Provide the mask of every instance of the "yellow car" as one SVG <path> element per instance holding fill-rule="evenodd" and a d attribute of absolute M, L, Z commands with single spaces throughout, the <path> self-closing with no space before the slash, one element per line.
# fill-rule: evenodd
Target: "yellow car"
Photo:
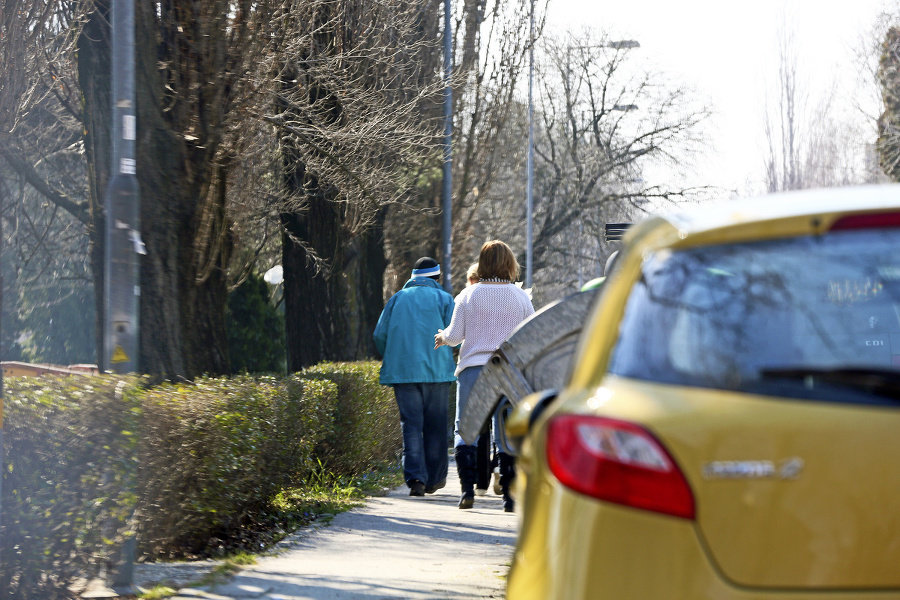
<path fill-rule="evenodd" d="M 614 274 L 608 278 L 580 338 L 571 375 L 562 393 L 533 394 L 520 403 L 506 428 L 520 450 L 517 477 L 520 530 L 508 584 L 509 600 L 641 599 L 732 599 L 827 600 L 900 598 L 900 186 L 868 186 L 786 194 L 705 208 L 669 217 L 654 217 L 630 227 Z"/>

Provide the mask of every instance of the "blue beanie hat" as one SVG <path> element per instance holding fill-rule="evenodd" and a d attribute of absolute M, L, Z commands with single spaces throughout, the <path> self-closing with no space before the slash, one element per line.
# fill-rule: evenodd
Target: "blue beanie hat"
<path fill-rule="evenodd" d="M 433 259 L 429 257 L 422 257 L 416 262 L 412 272 L 412 277 L 426 277 L 437 278 L 441 272 L 439 264 Z"/>

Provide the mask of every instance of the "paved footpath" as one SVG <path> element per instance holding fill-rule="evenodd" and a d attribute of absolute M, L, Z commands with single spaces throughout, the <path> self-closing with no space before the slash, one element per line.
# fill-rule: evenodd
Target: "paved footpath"
<path fill-rule="evenodd" d="M 452 459 L 448 486 L 433 495 L 410 497 L 405 486 L 393 490 L 386 496 L 367 499 L 366 506 L 337 515 L 330 524 L 301 531 L 284 542 L 284 550 L 274 555 L 261 557 L 256 564 L 241 571 L 227 582 L 209 589 L 182 589 L 175 598 L 182 600 L 201 598 L 220 600 L 233 599 L 294 600 L 403 599 L 415 600 L 505 598 L 505 579 L 512 556 L 517 524 L 516 514 L 503 512 L 501 499 L 490 491 L 486 496 L 478 497 L 472 510 L 458 510 L 459 486 Z"/>

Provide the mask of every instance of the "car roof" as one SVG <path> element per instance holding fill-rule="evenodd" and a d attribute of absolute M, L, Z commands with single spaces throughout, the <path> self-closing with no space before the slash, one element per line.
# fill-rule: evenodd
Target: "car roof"
<path fill-rule="evenodd" d="M 900 184 L 837 187 L 777 193 L 756 197 L 702 204 L 665 214 L 659 214 L 632 227 L 625 235 L 624 241 L 630 245 L 654 230 L 666 229 L 670 231 L 662 245 L 684 246 L 745 238 L 774 237 L 807 233 L 823 233 L 840 217 L 848 214 L 900 210 Z M 774 227 L 774 222 L 782 222 L 778 227 Z"/>

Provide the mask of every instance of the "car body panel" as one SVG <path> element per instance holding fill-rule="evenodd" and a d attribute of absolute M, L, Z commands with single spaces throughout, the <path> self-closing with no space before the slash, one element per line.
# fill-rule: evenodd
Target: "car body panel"
<path fill-rule="evenodd" d="M 900 459 L 900 411 L 881 407 L 793 401 L 714 390 L 654 384 L 610 376 L 596 393 L 563 406 L 565 412 L 582 412 L 594 406 L 593 412 L 640 423 L 663 442 L 687 478 L 698 505 L 697 531 L 711 559 L 731 582 L 747 587 L 900 588 L 900 506 L 892 500 L 900 485 L 900 470 L 895 468 Z"/>
<path fill-rule="evenodd" d="M 896 600 L 900 595 L 897 589 L 866 590 L 852 589 L 829 590 L 825 593 L 791 589 L 771 589 L 763 591 L 732 584 L 707 559 L 691 522 L 609 504 L 598 512 L 585 497 L 547 484 L 543 495 L 556 510 L 544 513 L 541 523 L 530 523 L 529 528 L 534 537 L 526 537 L 517 547 L 507 590 L 507 600 L 562 600 L 566 599 L 623 600 L 627 599 L 682 600 L 746 600 L 764 598 L 771 600 L 860 600 Z M 589 556 L 590 560 L 570 560 L 574 556 Z"/>
<path fill-rule="evenodd" d="M 900 539 L 900 510 L 891 499 L 900 479 L 895 467 L 900 445 L 895 434 L 900 417 L 894 411 L 803 402 L 778 403 L 769 398 L 726 394 L 721 391 L 664 386 L 611 377 L 595 393 L 571 395 L 551 407 L 539 420 L 547 420 L 560 413 L 602 414 L 643 424 L 664 443 L 688 479 L 698 503 L 698 521 L 665 516 L 591 499 L 562 487 L 547 470 L 543 437 L 528 437 L 521 453 L 517 491 L 522 505 L 519 540 L 507 598 L 602 598 L 680 598 L 745 598 L 763 592 L 795 598 L 800 590 L 821 589 L 832 598 L 848 598 L 870 593 L 886 598 L 900 598 Z M 705 477 L 704 467 L 713 462 L 771 462 L 776 470 L 758 469 L 756 475 Z M 782 476 L 777 469 L 795 457 L 804 460 L 801 470 Z M 840 439 L 848 427 L 866 432 L 860 439 Z M 872 466 L 867 457 L 885 455 L 884 463 Z M 809 427 L 809 411 L 816 411 L 816 427 Z M 867 496 L 862 490 L 882 489 L 881 496 Z M 772 505 L 792 508 L 771 513 Z M 591 556 L 590 560 L 570 560 L 572 556 Z M 642 571 L 653 564 L 653 573 Z M 542 510 L 529 510 L 538 503 Z"/>

